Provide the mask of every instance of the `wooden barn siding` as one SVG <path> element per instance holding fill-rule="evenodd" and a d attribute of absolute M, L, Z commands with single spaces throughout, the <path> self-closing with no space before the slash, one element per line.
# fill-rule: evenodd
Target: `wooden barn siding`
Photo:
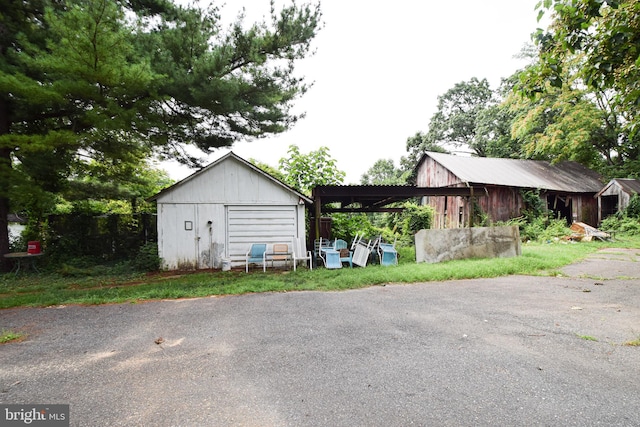
<path fill-rule="evenodd" d="M 630 201 L 631 195 L 625 191 L 620 185 L 614 183 L 604 192 L 601 195 L 601 197 L 610 197 L 612 196 L 617 198 L 617 203 L 618 211 L 622 211 L 628 206 Z"/>
<path fill-rule="evenodd" d="M 520 215 L 523 206 L 522 197 L 517 189 L 505 187 L 487 187 L 488 194 L 484 193 L 475 197 L 475 201 L 479 206 L 482 212 L 487 215 L 489 222 L 506 221 Z M 436 212 L 433 223 L 433 228 L 456 228 L 469 226 L 469 215 L 472 208 L 466 198 L 458 197 L 431 197 L 426 199 L 426 204 L 432 206 Z"/>
<path fill-rule="evenodd" d="M 486 185 L 487 193 L 480 195 L 476 195 L 476 201 L 490 222 L 505 221 L 520 216 L 524 207 L 520 188 Z M 433 207 L 436 212 L 433 223 L 433 228 L 455 228 L 468 226 L 470 207 L 466 199 L 459 197 L 426 197 L 423 202 Z M 463 182 L 455 175 L 430 158 L 426 158 L 417 171 L 417 186 L 423 187 L 466 186 Z M 572 219 L 594 225 L 598 224 L 598 204 L 592 193 L 583 194 L 578 193 L 569 195 L 560 195 L 572 202 Z M 543 192 L 540 196 L 546 200 L 548 194 Z M 459 215 L 461 206 L 463 214 L 461 219 Z"/>
<path fill-rule="evenodd" d="M 510 187 L 486 186 L 488 193 L 476 195 L 475 199 L 483 212 L 488 215 L 490 222 L 504 221 L 520 215 L 522 207 L 522 199 L 518 190 Z M 425 200 L 426 204 L 432 206 L 436 212 L 433 228 L 455 228 L 468 226 L 470 210 L 469 202 L 464 198 L 458 197 L 430 197 Z M 430 158 L 426 158 L 417 173 L 417 186 L 427 187 L 462 186 L 466 185 L 455 175 Z M 462 216 L 460 214 L 462 208 Z"/>
<path fill-rule="evenodd" d="M 582 222 L 594 226 L 598 226 L 598 202 L 594 195 L 594 194 L 589 193 L 587 194 L 580 194 L 571 196 L 573 203 L 574 220 Z"/>
<path fill-rule="evenodd" d="M 487 186 L 488 195 L 482 197 L 478 197 L 477 200 L 483 212 L 488 215 L 489 222 L 505 221 L 520 216 L 524 206 L 522 197 L 520 193 L 519 189 L 510 187 Z"/>
<path fill-rule="evenodd" d="M 435 187 L 458 186 L 464 186 L 464 183 L 455 175 L 435 161 L 430 158 L 426 158 L 417 172 L 417 187 Z"/>

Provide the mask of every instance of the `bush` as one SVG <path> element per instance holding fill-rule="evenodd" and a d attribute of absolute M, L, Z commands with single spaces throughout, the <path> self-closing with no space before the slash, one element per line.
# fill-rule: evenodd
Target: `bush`
<path fill-rule="evenodd" d="M 356 234 L 368 236 L 372 236 L 380 234 L 378 229 L 375 228 L 371 223 L 368 216 L 363 213 L 355 214 L 336 213 L 332 214 L 332 221 L 331 225 L 332 229 L 332 238 L 341 239 L 347 242 L 351 242 L 354 238 Z"/>
<path fill-rule="evenodd" d="M 528 221 L 523 217 L 513 219 L 504 223 L 498 223 L 495 225 L 517 225 L 519 228 L 521 240 L 525 242 L 528 241 L 548 241 L 571 235 L 571 231 L 564 219 L 554 219 L 550 220 L 543 216 L 539 217 L 533 218 Z"/>
<path fill-rule="evenodd" d="M 640 196 L 637 194 L 633 194 L 625 211 L 625 216 L 635 219 L 640 219 Z"/>
<path fill-rule="evenodd" d="M 635 234 L 640 233 L 640 221 L 635 218 L 631 218 L 624 215 L 620 217 L 614 216 L 608 217 L 602 221 L 600 228 L 604 231 L 615 231 L 617 232 Z"/>
<path fill-rule="evenodd" d="M 160 270 L 161 260 L 158 254 L 158 247 L 157 243 L 147 243 L 140 248 L 136 256 L 132 262 L 132 266 L 137 270 L 144 271 L 155 271 Z"/>
<path fill-rule="evenodd" d="M 412 236 L 419 231 L 423 229 L 430 229 L 432 225 L 434 213 L 434 209 L 430 206 L 421 206 L 407 202 L 404 206 L 404 211 L 402 215 L 402 224 L 401 229 L 403 236 Z"/>
<path fill-rule="evenodd" d="M 549 222 L 542 232 L 538 237 L 538 240 L 546 241 L 550 241 L 556 239 L 568 236 L 572 234 L 570 229 L 564 219 L 554 219 L 549 221 Z"/>

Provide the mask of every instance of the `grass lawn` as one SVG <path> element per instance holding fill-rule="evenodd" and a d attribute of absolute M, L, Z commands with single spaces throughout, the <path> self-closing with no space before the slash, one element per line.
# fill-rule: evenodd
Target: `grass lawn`
<path fill-rule="evenodd" d="M 640 236 L 624 236 L 613 242 L 522 244 L 522 256 L 513 258 L 475 259 L 447 262 L 436 264 L 415 263 L 415 253 L 406 247 L 400 251 L 401 263 L 397 266 L 385 267 L 374 265 L 361 268 L 330 270 L 319 268 L 312 271 L 300 267 L 296 272 L 268 269 L 265 274 L 260 267 L 246 274 L 244 268 L 227 272 L 218 271 L 186 272 L 166 272 L 159 274 L 124 273 L 101 268 L 71 275 L 63 269 L 53 273 L 15 275 L 6 273 L 0 276 L 0 308 L 27 306 L 48 306 L 74 304 L 97 304 L 135 302 L 147 300 L 185 298 L 264 292 L 277 292 L 307 290 L 328 291 L 351 289 L 389 283 L 408 283 L 494 277 L 517 274 L 534 275 L 555 275 L 560 267 L 575 262 L 600 249 L 611 247 L 640 248 Z"/>

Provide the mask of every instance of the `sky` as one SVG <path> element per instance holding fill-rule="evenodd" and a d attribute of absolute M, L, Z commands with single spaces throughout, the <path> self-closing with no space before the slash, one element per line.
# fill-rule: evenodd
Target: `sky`
<path fill-rule="evenodd" d="M 325 0 L 321 2 L 324 25 L 312 44 L 316 54 L 298 63 L 298 74 L 314 84 L 307 93 L 295 101 L 295 113 L 305 112 L 307 116 L 286 133 L 249 142 L 239 142 L 229 149 L 219 149 L 206 158 L 206 162 L 213 161 L 231 151 L 245 159 L 253 159 L 277 167 L 280 158 L 286 157 L 289 145 L 297 145 L 304 155 L 325 145 L 329 150 L 329 155 L 337 161 L 337 167 L 346 173 L 344 184 L 358 184 L 362 175 L 380 159 L 391 159 L 398 166 L 401 157 L 407 155 L 406 140 L 420 131 L 427 132 L 430 118 L 436 112 L 438 97 L 460 82 L 486 78 L 494 90 L 502 80 L 524 66 L 525 62 L 515 57 L 540 25 L 537 21 L 536 0 L 452 0 L 442 1 L 396 0 L 392 1 L 368 0 Z M 221 11 L 223 17 L 234 18 L 241 7 L 245 8 L 248 22 L 268 18 L 269 0 L 227 0 Z M 174 162 L 166 162 L 160 165 L 176 181 L 195 172 Z"/>

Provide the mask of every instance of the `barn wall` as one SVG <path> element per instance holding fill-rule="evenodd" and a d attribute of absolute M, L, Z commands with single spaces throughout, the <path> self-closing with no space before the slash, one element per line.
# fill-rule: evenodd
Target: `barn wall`
<path fill-rule="evenodd" d="M 428 156 L 420 166 L 417 172 L 417 176 L 416 185 L 419 187 L 434 187 L 457 186 L 463 186 L 464 184 L 459 178 L 441 165 Z"/>
<path fill-rule="evenodd" d="M 580 194 L 571 196 L 573 207 L 573 216 L 572 220 L 575 221 L 583 222 L 589 225 L 596 226 L 598 225 L 598 202 L 596 198 L 594 198 L 592 194 Z"/>
<path fill-rule="evenodd" d="M 520 216 L 524 207 L 524 203 L 521 193 L 521 188 L 500 186 L 485 185 L 486 193 L 475 195 L 475 201 L 490 223 L 505 221 Z M 433 227 L 437 229 L 466 227 L 469 223 L 469 216 L 473 211 L 473 207 L 466 198 L 458 197 L 424 197 L 422 203 L 434 207 L 435 213 Z M 598 202 L 591 193 L 559 194 L 542 192 L 541 196 L 544 200 L 549 196 L 553 197 L 555 203 L 561 202 L 563 206 L 558 206 L 559 210 L 563 210 L 569 221 L 579 221 L 594 225 L 598 223 Z M 462 180 L 431 158 L 427 156 L 417 170 L 417 187 L 453 187 L 466 185 Z"/>
<path fill-rule="evenodd" d="M 518 189 L 505 187 L 487 186 L 486 191 L 474 197 L 475 202 L 479 207 L 482 213 L 486 215 L 489 223 L 494 223 L 500 221 L 506 221 L 520 215 L 523 207 L 523 200 Z M 434 207 L 435 213 L 433 228 L 456 228 L 467 227 L 469 223 L 469 216 L 473 209 L 466 197 L 426 197 L 424 203 Z"/>
<path fill-rule="evenodd" d="M 423 204 L 428 205 L 434 208 L 435 212 L 432 228 L 438 229 L 463 227 L 468 224 L 469 212 L 468 201 L 461 197 L 442 196 L 423 197 Z M 426 158 L 420 166 L 417 172 L 417 178 L 416 185 L 419 187 L 443 187 L 448 186 L 455 187 L 464 185 L 459 178 L 430 158 Z"/>

